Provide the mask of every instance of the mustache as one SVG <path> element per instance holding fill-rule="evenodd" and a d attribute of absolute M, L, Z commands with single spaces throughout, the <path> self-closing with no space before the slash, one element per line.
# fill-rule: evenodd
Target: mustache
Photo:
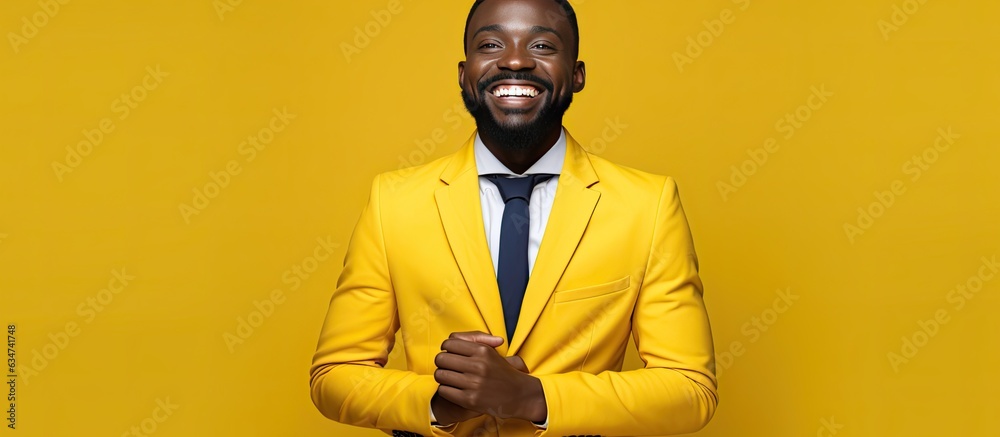
<path fill-rule="evenodd" d="M 479 93 L 483 93 L 494 84 L 500 81 L 506 80 L 529 81 L 539 84 L 551 93 L 553 90 L 553 84 L 549 81 L 545 79 L 526 72 L 503 72 L 496 75 L 484 79 L 480 81 L 477 88 Z"/>

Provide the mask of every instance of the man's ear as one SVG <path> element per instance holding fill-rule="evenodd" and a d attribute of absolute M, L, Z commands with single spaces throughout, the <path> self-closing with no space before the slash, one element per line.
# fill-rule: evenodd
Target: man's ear
<path fill-rule="evenodd" d="M 585 88 L 586 80 L 586 69 L 584 61 L 577 61 L 574 68 L 573 77 L 573 90 L 575 94 L 581 91 Z"/>
<path fill-rule="evenodd" d="M 458 63 L 458 75 L 460 89 L 463 86 L 464 82 L 464 75 L 465 61 L 461 61 L 459 62 Z"/>

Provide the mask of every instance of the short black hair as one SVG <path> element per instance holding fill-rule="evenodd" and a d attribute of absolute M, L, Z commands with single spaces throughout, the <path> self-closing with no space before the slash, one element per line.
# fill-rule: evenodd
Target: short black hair
<path fill-rule="evenodd" d="M 575 39 L 574 58 L 578 58 L 579 54 L 580 40 L 578 20 L 574 9 L 568 0 L 553 0 L 562 7 L 566 14 Z M 476 0 L 473 4 L 468 15 L 463 36 L 463 50 L 467 55 L 467 40 L 469 25 L 475 12 L 482 3 L 487 0 Z"/>

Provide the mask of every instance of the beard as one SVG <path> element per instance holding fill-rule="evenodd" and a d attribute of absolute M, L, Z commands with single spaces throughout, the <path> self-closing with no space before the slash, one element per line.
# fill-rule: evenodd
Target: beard
<path fill-rule="evenodd" d="M 477 86 L 478 100 L 463 87 L 462 96 L 466 108 L 476 121 L 477 128 L 483 135 L 496 139 L 505 149 L 518 150 L 531 148 L 541 141 L 543 136 L 552 129 L 561 127 L 563 115 L 571 105 L 573 98 L 573 93 L 559 100 L 553 92 L 553 85 L 548 81 L 528 73 L 506 72 L 484 79 Z M 490 109 L 486 106 L 487 92 L 491 85 L 502 80 L 514 80 L 529 81 L 542 85 L 548 93 L 544 94 L 550 99 L 542 103 L 537 116 L 532 120 L 521 123 L 504 123 L 496 119 Z M 524 114 L 528 110 L 518 109 L 501 109 L 506 115 Z"/>

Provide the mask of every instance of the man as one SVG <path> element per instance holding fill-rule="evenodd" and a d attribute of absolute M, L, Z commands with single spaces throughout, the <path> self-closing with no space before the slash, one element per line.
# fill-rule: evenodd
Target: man
<path fill-rule="evenodd" d="M 391 431 L 396 435 L 554 436 L 575 435 L 658 435 L 695 432 L 712 419 L 717 403 L 713 342 L 690 232 L 672 179 L 618 166 L 587 153 L 562 127 L 562 115 L 585 84 L 585 63 L 578 61 L 579 32 L 573 7 L 561 0 L 478 0 L 470 11 L 465 32 L 466 60 L 457 66 L 463 98 L 479 130 L 458 153 L 410 170 L 379 175 L 353 235 L 311 367 L 312 400 L 321 412 L 334 421 Z M 384 369 L 398 329 L 402 331 L 407 370 Z M 628 337 L 632 335 L 645 368 L 621 372 Z"/>

